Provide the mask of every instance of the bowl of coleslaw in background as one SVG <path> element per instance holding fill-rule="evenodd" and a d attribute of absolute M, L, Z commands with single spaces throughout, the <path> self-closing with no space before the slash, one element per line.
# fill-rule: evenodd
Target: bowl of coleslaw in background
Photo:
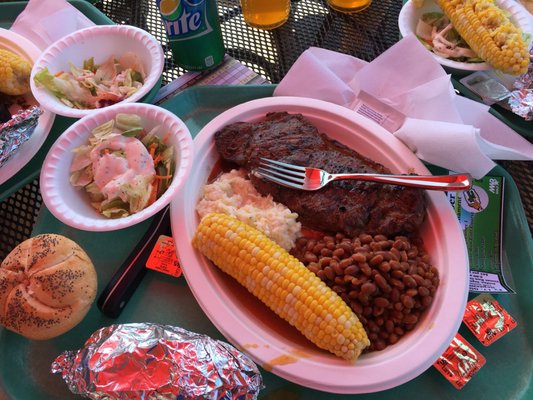
<path fill-rule="evenodd" d="M 412 0 L 408 0 L 403 6 L 400 12 L 398 21 L 400 33 L 403 37 L 413 34 L 420 38 L 421 30 L 427 29 L 420 21 L 425 14 L 437 12 L 442 13 L 441 9 L 434 0 L 423 0 L 422 6 L 418 6 Z M 497 5 L 508 13 L 510 20 L 525 33 L 533 33 L 533 20 L 524 7 L 514 0 L 495 0 Z M 474 60 L 473 62 L 460 61 L 432 52 L 435 58 L 448 72 L 458 75 L 464 75 L 476 71 L 490 70 L 492 68 L 487 63 Z M 430 52 L 432 46 L 427 42 L 421 40 Z"/>
<path fill-rule="evenodd" d="M 64 37 L 49 46 L 34 63 L 30 79 L 32 93 L 43 108 L 56 114 L 68 117 L 79 118 L 96 112 L 100 109 L 116 104 L 136 102 L 143 98 L 158 82 L 164 67 L 164 52 L 157 40 L 149 33 L 139 28 L 125 25 L 103 25 L 82 29 Z"/>
<path fill-rule="evenodd" d="M 145 220 L 164 208 L 182 188 L 192 168 L 193 144 L 191 134 L 183 121 L 171 112 L 157 106 L 143 103 L 125 103 L 102 109 L 75 122 L 57 139 L 46 156 L 40 175 L 40 187 L 43 201 L 54 216 L 65 224 L 81 230 L 94 231 L 110 231 L 125 228 Z M 162 187 L 161 181 L 168 182 Z"/>

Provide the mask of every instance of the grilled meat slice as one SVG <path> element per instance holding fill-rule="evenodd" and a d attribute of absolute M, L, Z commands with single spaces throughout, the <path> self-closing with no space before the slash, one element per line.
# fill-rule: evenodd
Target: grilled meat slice
<path fill-rule="evenodd" d="M 251 174 L 251 181 L 261 194 L 271 194 L 276 201 L 284 204 L 294 212 L 298 213 L 300 222 L 310 228 L 330 233 L 340 232 L 353 236 L 363 233 L 391 235 L 415 233 L 424 220 L 426 209 L 426 198 L 423 190 L 392 185 L 358 181 L 343 181 L 333 182 L 321 190 L 313 192 L 302 191 L 288 188 L 263 180 Z M 255 123 L 238 122 L 227 126 L 215 134 L 215 141 L 218 152 L 224 160 L 234 163 L 251 171 L 262 157 L 278 160 L 292 164 L 322 168 L 332 173 L 351 172 L 374 173 L 391 173 L 386 167 L 367 158 L 338 142 L 330 139 L 301 115 L 282 112 L 268 113 L 265 119 Z"/>

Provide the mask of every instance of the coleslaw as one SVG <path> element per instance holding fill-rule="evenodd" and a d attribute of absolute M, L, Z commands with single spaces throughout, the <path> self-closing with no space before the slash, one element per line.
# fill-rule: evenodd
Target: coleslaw
<path fill-rule="evenodd" d="M 158 135 L 160 127 L 155 127 L 147 133 L 143 128 L 141 119 L 137 114 L 119 114 L 113 119 L 91 131 L 88 144 L 74 148 L 74 156 L 70 170 L 70 183 L 77 188 L 84 189 L 88 195 L 92 206 L 100 213 L 108 218 L 121 218 L 138 212 L 154 203 L 167 189 L 172 181 L 175 165 L 173 147 L 165 143 L 167 139 L 161 139 Z"/>
<path fill-rule="evenodd" d="M 142 87 L 146 75 L 140 59 L 135 53 L 127 52 L 117 59 L 113 56 L 101 64 L 95 64 L 94 57 L 84 60 L 81 69 L 69 62 L 70 70 L 51 73 L 46 66 L 33 77 L 36 83 L 43 86 L 56 96 L 61 102 L 70 107 L 78 109 L 95 109 L 111 105 L 121 101 L 130 96 Z"/>
<path fill-rule="evenodd" d="M 422 15 L 417 24 L 415 33 L 425 47 L 434 53 L 444 58 L 460 62 L 476 63 L 480 63 L 484 62 L 469 46 L 455 29 L 447 16 L 441 12 L 430 12 Z"/>

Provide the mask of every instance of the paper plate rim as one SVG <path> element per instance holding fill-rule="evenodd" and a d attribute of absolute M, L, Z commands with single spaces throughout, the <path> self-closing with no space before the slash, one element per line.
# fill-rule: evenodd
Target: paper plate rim
<path fill-rule="evenodd" d="M 375 392 L 395 387 L 416 377 L 432 365 L 449 344 L 460 326 L 468 292 L 468 260 L 462 231 L 448 201 L 442 193 L 429 193 L 432 204 L 439 209 L 439 217 L 450 223 L 451 235 L 447 235 L 442 245 L 455 250 L 446 257 L 455 257 L 454 263 L 448 262 L 448 269 L 452 264 L 458 265 L 454 285 L 442 281 L 436 296 L 446 296 L 446 302 L 439 305 L 435 312 L 441 317 L 433 319 L 417 329 L 424 330 L 421 344 L 427 351 L 410 354 L 410 362 L 401 356 L 404 352 L 401 342 L 391 347 L 390 361 L 379 360 L 379 354 L 364 355 L 352 366 L 335 357 L 315 349 L 308 357 L 300 357 L 296 362 L 283 365 L 273 365 L 269 362 L 279 356 L 293 355 L 291 345 L 275 335 L 254 316 L 248 314 L 234 303 L 230 294 L 224 293 L 218 283 L 219 273 L 190 244 L 198 219 L 189 212 L 197 200 L 198 184 L 195 179 L 209 175 L 208 166 L 216 162 L 212 137 L 215 131 L 226 124 L 240 120 L 246 120 L 259 111 L 263 116 L 267 111 L 310 112 L 325 113 L 348 124 L 373 131 L 386 149 L 393 144 L 411 167 L 415 166 L 417 172 L 426 174 L 427 170 L 409 149 L 373 122 L 342 107 L 317 100 L 287 97 L 274 97 L 250 101 L 235 107 L 216 117 L 203 128 L 195 139 L 195 165 L 201 166 L 192 173 L 181 195 L 175 198 L 171 204 L 171 218 L 175 244 L 188 285 L 207 316 L 230 342 L 245 352 L 256 362 L 281 377 L 298 384 L 322 391 L 350 394 Z M 436 225 L 436 216 L 430 218 L 428 223 Z M 445 330 L 440 326 L 445 323 Z M 292 329 L 287 323 L 287 329 Z"/>

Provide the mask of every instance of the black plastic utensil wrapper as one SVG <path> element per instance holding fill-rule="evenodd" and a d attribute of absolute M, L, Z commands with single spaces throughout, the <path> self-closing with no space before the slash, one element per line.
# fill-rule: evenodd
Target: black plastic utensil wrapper
<path fill-rule="evenodd" d="M 117 318 L 120 314 L 138 286 L 146 272 L 146 264 L 155 245 L 161 235 L 169 235 L 171 230 L 170 217 L 170 208 L 167 206 L 153 217 L 153 220 L 147 231 L 132 251 L 128 257 L 115 273 L 97 300 L 97 305 L 101 312 L 109 317 Z"/>

